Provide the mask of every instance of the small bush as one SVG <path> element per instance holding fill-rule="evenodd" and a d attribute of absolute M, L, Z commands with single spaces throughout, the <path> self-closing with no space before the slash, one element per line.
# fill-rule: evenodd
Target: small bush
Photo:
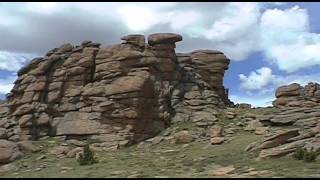
<path fill-rule="evenodd" d="M 90 165 L 98 162 L 95 156 L 93 151 L 90 148 L 89 144 L 87 144 L 84 146 L 83 153 L 80 154 L 78 159 L 78 163 L 81 165 Z"/>
<path fill-rule="evenodd" d="M 294 152 L 293 157 L 298 160 L 302 160 L 304 158 L 305 150 L 303 148 L 299 148 Z"/>
<path fill-rule="evenodd" d="M 317 155 L 317 153 L 316 152 L 310 151 L 311 152 L 306 152 L 303 159 L 305 162 L 312 162 L 316 161 Z"/>
<path fill-rule="evenodd" d="M 318 153 L 313 151 L 309 151 L 305 149 L 301 148 L 299 148 L 294 152 L 293 157 L 298 160 L 304 160 L 306 162 L 312 162 L 316 161 L 316 160 Z"/>

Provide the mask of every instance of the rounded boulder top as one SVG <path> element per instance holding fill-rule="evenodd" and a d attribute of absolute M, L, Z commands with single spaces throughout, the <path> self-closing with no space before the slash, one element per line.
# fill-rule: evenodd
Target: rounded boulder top
<path fill-rule="evenodd" d="M 178 34 L 172 33 L 156 33 L 154 34 L 150 34 L 152 35 L 148 36 L 148 43 L 149 45 L 162 44 L 172 44 L 176 42 L 182 41 L 182 36 Z"/>

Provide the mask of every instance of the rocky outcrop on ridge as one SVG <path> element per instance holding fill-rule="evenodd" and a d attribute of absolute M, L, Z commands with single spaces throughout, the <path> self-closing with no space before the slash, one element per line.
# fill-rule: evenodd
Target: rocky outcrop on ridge
<path fill-rule="evenodd" d="M 146 44 L 144 35 L 130 35 L 122 37 L 123 43 L 104 47 L 97 43 L 85 40 L 81 45 L 75 46 L 68 43 L 50 51 L 43 57 L 36 58 L 18 72 L 18 78 L 13 89 L 0 109 L 0 120 L 4 133 L 0 134 L 2 138 L 14 142 L 37 139 L 48 136 L 60 136 L 66 139 L 90 140 L 101 143 L 105 148 L 120 147 L 132 144 L 154 136 L 162 130 L 170 125 L 171 121 L 190 121 L 196 117 L 198 122 L 206 123 L 217 119 L 212 112 L 216 109 L 234 105 L 228 98 L 228 92 L 223 86 L 223 76 L 228 67 L 230 60 L 221 52 L 209 50 L 200 50 L 185 54 L 175 54 L 175 43 L 183 40 L 181 35 L 169 33 L 159 33 L 148 36 Z"/>
<path fill-rule="evenodd" d="M 276 99 L 273 103 L 274 106 L 279 108 L 286 107 L 311 107 L 318 106 L 320 102 L 320 86 L 318 83 L 314 83 L 310 82 L 304 87 L 296 83 L 295 83 L 288 85 L 279 87 L 276 91 Z"/>
<path fill-rule="evenodd" d="M 224 73 L 228 68 L 230 61 L 224 54 L 218 51 L 208 50 L 200 50 L 187 54 L 177 54 L 179 72 L 181 72 L 181 77 L 180 82 L 173 92 L 171 99 L 171 107 L 175 110 L 175 114 L 173 118 L 173 122 L 177 122 L 194 121 L 200 126 L 212 125 L 214 121 L 217 121 L 216 107 L 223 107 L 227 104 L 228 105 L 232 104 L 228 98 L 228 90 L 223 87 L 223 79 Z"/>
<path fill-rule="evenodd" d="M 319 84 L 310 82 L 304 87 L 296 83 L 291 84 L 286 86 L 282 86 L 277 89 L 275 95 L 276 99 L 273 103 L 275 109 L 270 113 L 258 118 L 258 121 L 264 126 L 287 128 L 294 128 L 293 130 L 289 130 L 283 133 L 279 131 L 272 135 L 273 139 L 267 138 L 261 142 L 254 143 L 248 146 L 246 150 L 249 151 L 253 151 L 260 150 L 259 158 L 265 159 L 266 158 L 283 156 L 292 153 L 298 148 L 303 148 L 315 151 L 320 150 L 319 141 L 320 143 L 320 123 L 319 119 L 320 115 L 320 95 Z"/>

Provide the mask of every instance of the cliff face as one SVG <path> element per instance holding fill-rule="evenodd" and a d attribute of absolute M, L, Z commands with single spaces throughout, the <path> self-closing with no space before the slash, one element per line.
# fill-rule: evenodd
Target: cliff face
<path fill-rule="evenodd" d="M 100 44 L 86 41 L 79 46 L 74 46 L 70 44 L 65 44 L 48 52 L 44 57 L 36 58 L 18 72 L 18 78 L 2 109 L 1 127 L 7 128 L 10 132 L 6 139 L 17 141 L 39 138 L 45 136 L 64 136 L 68 139 L 90 139 L 101 142 L 106 146 L 122 146 L 137 142 L 154 135 L 170 125 L 170 121 L 187 121 L 195 117 L 215 118 L 210 112 L 217 108 L 222 108 L 233 104 L 228 98 L 228 92 L 223 86 L 224 71 L 228 69 L 229 60 L 222 52 L 207 50 L 195 51 L 188 54 L 175 54 L 175 43 L 182 40 L 181 35 L 166 33 L 149 35 L 147 45 L 143 35 L 129 35 L 122 38 L 123 43 L 100 48 Z"/>

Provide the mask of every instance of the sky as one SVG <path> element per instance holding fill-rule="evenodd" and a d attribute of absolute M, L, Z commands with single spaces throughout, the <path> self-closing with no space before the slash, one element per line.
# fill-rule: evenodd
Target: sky
<path fill-rule="evenodd" d="M 67 42 L 78 44 L 85 40 L 90 40 L 106 45 L 119 43 L 122 36 L 129 34 L 143 34 L 147 36 L 152 33 L 165 32 L 177 33 L 183 35 L 183 41 L 177 43 L 176 52 L 189 52 L 200 49 L 213 49 L 222 51 L 231 61 L 229 68 L 226 72 L 224 80 L 225 87 L 229 89 L 229 98 L 236 103 L 249 103 L 255 106 L 265 107 L 270 105 L 274 99 L 274 94 L 277 87 L 295 82 L 304 85 L 310 82 L 320 82 L 320 25 L 319 21 L 320 15 L 320 2 L 283 2 L 279 3 L 273 2 L 134 2 L 9 2 L 0 2 L 0 99 L 5 97 L 10 91 L 16 78 L 16 72 L 33 58 L 45 55 L 46 52 Z"/>

